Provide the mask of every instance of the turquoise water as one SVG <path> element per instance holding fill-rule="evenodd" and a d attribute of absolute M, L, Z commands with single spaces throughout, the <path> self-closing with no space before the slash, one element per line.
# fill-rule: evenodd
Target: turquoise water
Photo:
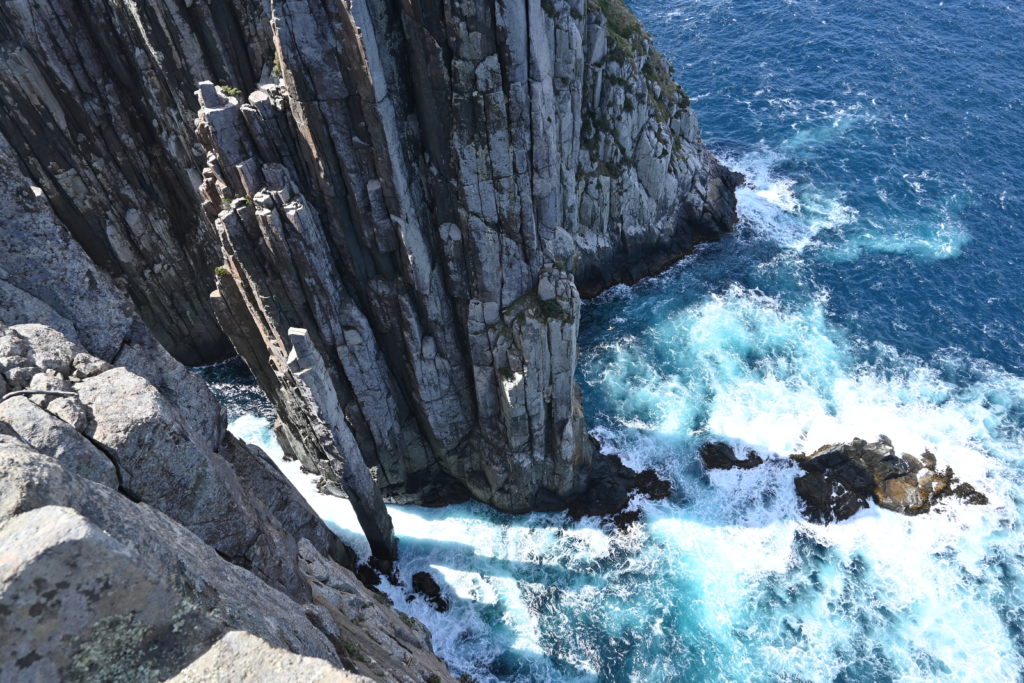
<path fill-rule="evenodd" d="M 608 292 L 585 306 L 579 374 L 591 429 L 635 467 L 654 466 L 676 486 L 670 501 L 639 503 L 646 521 L 625 533 L 555 513 L 508 517 L 472 503 L 439 510 L 393 506 L 405 578 L 424 568 L 436 573 L 452 601 L 452 611 L 440 615 L 399 587 L 388 587 L 397 605 L 430 625 L 436 648 L 454 669 L 483 681 L 845 681 L 1020 680 L 1024 661 L 1024 310 L 1024 198 L 1020 186 L 1024 147 L 1024 5 L 1014 2 L 647 0 L 631 3 L 688 88 L 710 146 L 750 180 L 739 196 L 743 221 L 734 236 L 707 246 L 658 278 Z M 820 528 L 801 520 L 793 491 L 794 468 L 781 458 L 752 471 L 704 473 L 694 453 L 710 437 L 780 455 L 842 439 L 888 435 L 900 451 L 930 450 L 990 496 L 991 506 L 969 508 L 954 503 L 915 519 L 872 508 L 841 524 Z M 216 383 L 233 405 L 233 430 L 274 450 L 266 412 L 235 376 Z M 366 551 L 346 502 L 319 496 L 292 462 L 282 465 L 345 539 Z"/>

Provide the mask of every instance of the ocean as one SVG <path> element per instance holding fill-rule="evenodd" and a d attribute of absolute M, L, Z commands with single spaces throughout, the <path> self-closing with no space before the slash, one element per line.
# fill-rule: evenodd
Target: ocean
<path fill-rule="evenodd" d="M 659 277 L 609 291 L 584 306 L 579 372 L 589 427 L 630 466 L 655 468 L 675 486 L 669 501 L 637 501 L 645 521 L 623 532 L 589 519 L 574 523 L 563 514 L 502 515 L 474 502 L 441 509 L 392 506 L 406 583 L 416 571 L 431 570 L 450 598 L 452 609 L 441 615 L 403 586 L 385 586 L 398 608 L 424 621 L 453 673 L 493 681 L 1019 681 L 1024 670 L 1024 108 L 1024 3 L 1017 1 L 636 0 L 630 3 L 687 88 L 711 150 L 748 178 L 738 197 L 742 221 L 732 236 L 704 246 Z M 887 435 L 900 453 L 928 450 L 991 498 L 988 506 L 966 506 L 951 500 L 925 516 L 907 517 L 873 507 L 840 524 L 819 527 L 802 519 L 791 481 L 797 473 L 786 454 L 860 436 L 870 440 Z M 232 431 L 279 456 L 265 402 L 239 368 L 227 365 L 206 372 L 230 408 Z M 281 464 L 326 520 L 364 554 L 365 541 L 345 500 L 321 496 L 295 462 Z M 769 460 L 756 470 L 704 473 L 696 449 L 709 438 L 755 449 Z"/>

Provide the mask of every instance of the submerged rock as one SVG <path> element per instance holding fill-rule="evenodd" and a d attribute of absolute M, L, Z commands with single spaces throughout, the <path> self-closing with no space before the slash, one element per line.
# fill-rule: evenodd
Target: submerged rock
<path fill-rule="evenodd" d="M 722 442 L 709 442 L 700 447 L 700 456 L 707 469 L 750 469 L 764 463 L 763 458 L 753 451 L 747 451 L 745 458 L 738 458 L 731 446 Z"/>
<path fill-rule="evenodd" d="M 907 515 L 925 514 L 943 497 L 954 496 L 969 504 L 987 504 L 987 497 L 969 484 L 959 482 L 950 468 L 938 472 L 936 457 L 927 451 L 918 458 L 908 454 L 897 455 L 890 440 L 882 435 L 877 442 L 871 443 L 857 438 L 848 443 L 824 445 L 809 456 L 798 454 L 791 456 L 806 473 L 795 480 L 796 491 L 804 505 L 803 513 L 811 521 L 825 524 L 847 519 L 868 506 L 871 499 L 880 507 Z"/>

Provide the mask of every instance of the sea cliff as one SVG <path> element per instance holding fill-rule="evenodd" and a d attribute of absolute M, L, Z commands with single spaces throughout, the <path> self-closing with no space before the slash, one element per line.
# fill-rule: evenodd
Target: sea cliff
<path fill-rule="evenodd" d="M 223 411 L 188 366 L 240 354 L 275 405 L 281 443 L 334 492 L 350 496 L 385 574 L 397 547 L 383 501 L 437 504 L 473 497 L 506 511 L 615 509 L 635 483 L 600 455 L 586 429 L 575 374 L 581 297 L 656 271 L 734 225 L 736 176 L 706 150 L 688 99 L 643 28 L 619 0 L 417 3 L 260 0 L 65 3 L 31 0 L 0 6 L 0 253 L 0 394 L 28 391 L 0 402 L 0 532 L 7 550 L 0 577 L 3 678 L 205 679 L 225 666 L 256 673 L 302 671 L 347 681 L 345 671 L 379 680 L 446 680 L 449 672 L 431 652 L 429 634 L 355 579 L 353 558 L 261 451 L 227 433 Z"/>

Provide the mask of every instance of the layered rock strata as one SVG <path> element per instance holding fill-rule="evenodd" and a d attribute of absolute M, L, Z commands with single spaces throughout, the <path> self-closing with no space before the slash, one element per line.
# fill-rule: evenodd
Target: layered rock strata
<path fill-rule="evenodd" d="M 195 364 L 225 357 L 231 351 L 210 312 L 206 297 L 213 283 L 213 269 L 219 260 L 212 233 L 201 216 L 195 188 L 205 156 L 193 133 L 195 83 L 205 79 L 249 91 L 261 76 L 270 77 L 273 68 L 268 6 L 265 0 L 120 2 L 93 0 L 69 3 L 58 0 L 30 0 L 0 3 L 0 135 L 8 140 L 22 169 L 47 196 L 59 218 L 98 266 L 125 283 L 140 315 L 160 343 L 184 363 Z"/>
<path fill-rule="evenodd" d="M 298 417 L 303 410 L 288 366 L 288 327 L 304 327 L 323 359 L 359 451 L 389 500 L 435 504 L 469 495 L 509 511 L 562 507 L 586 489 L 595 452 L 587 436 L 574 375 L 581 286 L 590 294 L 615 282 L 632 280 L 677 258 L 698 241 L 713 238 L 735 222 L 734 176 L 704 149 L 689 102 L 634 17 L 616 0 L 385 4 L 274 0 L 274 35 L 283 81 L 239 98 L 208 83 L 199 89 L 198 133 L 210 153 L 201 191 L 225 255 L 214 303 L 223 327 L 279 410 L 282 440 L 294 455 L 332 480 L 329 461 Z"/>
<path fill-rule="evenodd" d="M 445 667 L 430 651 L 430 637 L 423 626 L 402 616 L 361 584 L 350 570 L 353 558 L 262 451 L 227 434 L 224 413 L 203 382 L 168 355 L 138 319 L 130 302 L 91 261 L 17 171 L 12 154 L 0 140 L 0 397 L 16 391 L 57 391 L 71 395 L 33 394 L 0 400 L 0 668 L 0 680 L 163 680 L 180 673 L 184 680 L 200 680 L 227 651 L 238 650 L 242 659 L 231 664 L 233 672 L 260 671 L 260 666 L 307 667 L 331 680 L 348 680 L 347 670 L 371 679 L 396 681 L 451 680 Z"/>

